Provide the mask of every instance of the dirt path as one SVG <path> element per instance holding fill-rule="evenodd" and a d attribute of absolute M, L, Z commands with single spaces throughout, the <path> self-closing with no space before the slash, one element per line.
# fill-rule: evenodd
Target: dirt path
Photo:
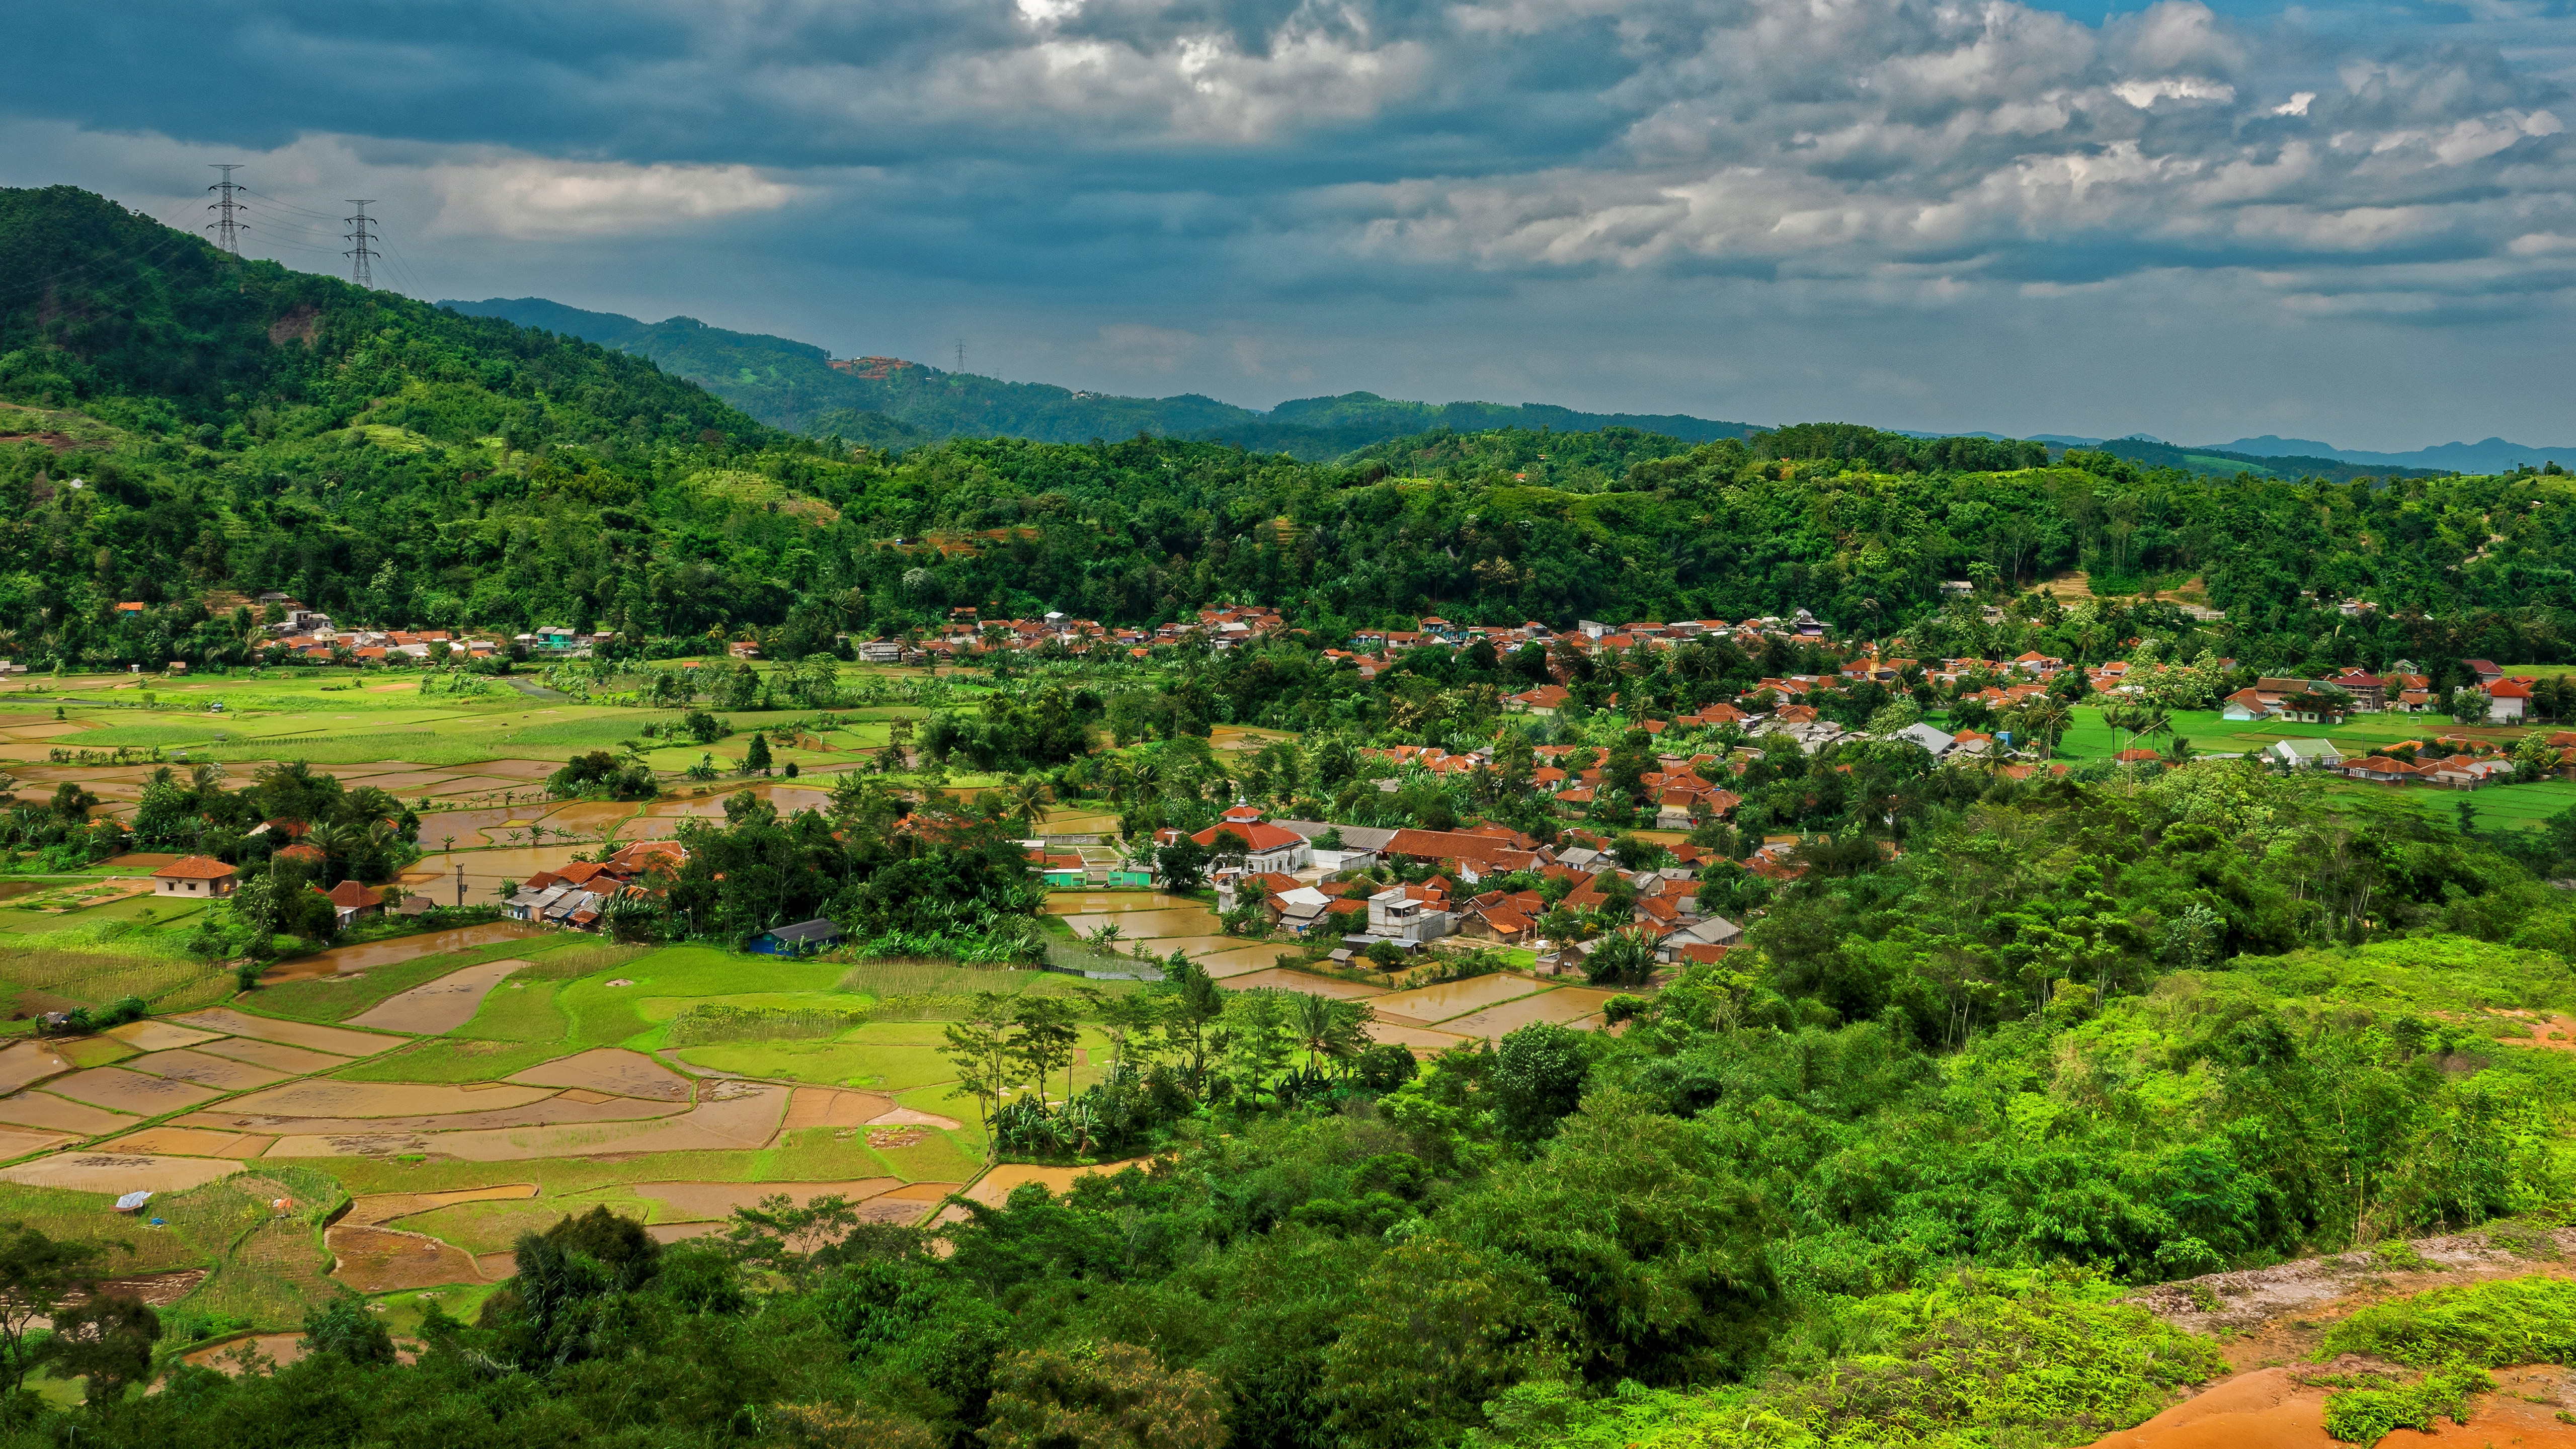
<path fill-rule="evenodd" d="M 2433 1289 L 2513 1276 L 2576 1277 L 2564 1255 L 2576 1249 L 2576 1229 L 2521 1230 L 2508 1225 L 2486 1232 L 2414 1240 L 2403 1252 L 2354 1252 L 2158 1285 L 2126 1299 L 2185 1331 L 2213 1336 L 2232 1371 L 2147 1422 L 2096 1441 L 2095 1449 L 2327 1449 L 2338 1444 L 2322 1427 L 2328 1389 L 2301 1378 L 2396 1367 L 2346 1356 L 2326 1365 L 2315 1361 L 2329 1327 L 2365 1307 Z M 2467 1426 L 2442 1421 L 2429 1436 L 2401 1430 L 2382 1443 L 2401 1446 L 2517 1446 L 2521 1449 L 2576 1449 L 2576 1425 L 2557 1416 L 2576 1409 L 2576 1373 L 2551 1364 L 2494 1370 L 2499 1392 L 2478 1397 Z"/>

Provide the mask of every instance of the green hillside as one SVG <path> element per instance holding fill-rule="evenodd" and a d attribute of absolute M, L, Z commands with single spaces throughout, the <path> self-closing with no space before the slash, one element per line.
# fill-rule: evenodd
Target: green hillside
<path fill-rule="evenodd" d="M 2346 483 L 2357 478 L 2411 478 L 2444 476 L 2444 470 L 2407 468 L 2348 462 L 2332 458 L 2309 456 L 2265 456 L 2211 448 L 2185 448 L 2137 437 L 2105 441 L 2099 450 L 2151 467 L 2173 468 L 2202 475 L 2229 476 L 2246 473 L 2260 477 L 2317 478 Z"/>
<path fill-rule="evenodd" d="M 1673 415 L 1588 414 L 1554 406 L 1390 401 L 1365 392 L 1284 402 L 1266 415 L 1195 394 L 1149 399 L 1090 393 L 1047 384 L 1015 383 L 892 359 L 865 359 L 876 366 L 836 370 L 825 349 L 786 338 L 721 330 L 683 316 L 651 324 L 618 314 L 584 311 L 540 298 L 440 302 L 463 314 L 497 317 L 641 354 L 675 375 L 699 383 L 753 416 L 780 428 L 888 447 L 952 437 L 1014 437 L 1059 442 L 1130 438 L 1138 433 L 1232 443 L 1257 452 L 1282 452 L 1314 462 L 1390 439 L 1434 430 L 1635 428 L 1693 442 L 1750 436 L 1752 426 Z"/>

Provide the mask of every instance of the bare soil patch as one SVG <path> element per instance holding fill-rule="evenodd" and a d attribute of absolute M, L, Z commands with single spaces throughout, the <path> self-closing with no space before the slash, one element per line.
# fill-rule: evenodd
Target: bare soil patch
<path fill-rule="evenodd" d="M 522 959 L 506 958 L 459 969 L 436 980 L 397 995 L 350 1020 L 352 1025 L 424 1035 L 437 1035 L 451 1032 L 471 1021 L 489 991 L 510 974 L 531 964 Z"/>
<path fill-rule="evenodd" d="M 2576 1016 L 2513 1012 L 2499 1014 L 2532 1020 L 2533 1031 L 2531 1036 L 2497 1038 L 2496 1044 L 2565 1052 L 2576 1051 Z"/>
<path fill-rule="evenodd" d="M 274 1138 L 262 1135 L 183 1127 L 163 1126 L 148 1129 L 115 1140 L 110 1146 L 116 1151 L 189 1156 L 249 1159 L 259 1157 L 273 1144 Z"/>
<path fill-rule="evenodd" d="M 303 1047 L 350 1057 L 370 1056 L 403 1044 L 402 1038 L 255 1016 L 227 1008 L 214 1008 L 173 1018 L 179 1023 L 225 1034 Z"/>
<path fill-rule="evenodd" d="M 76 1073 L 49 1084 L 51 1092 L 88 1104 L 148 1117 L 184 1109 L 223 1095 L 219 1090 L 172 1078 L 160 1077 L 113 1067 L 100 1067 Z"/>
<path fill-rule="evenodd" d="M 616 1048 L 597 1048 L 542 1064 L 511 1075 L 509 1082 L 583 1089 L 648 1100 L 687 1101 L 691 1093 L 688 1081 L 648 1055 Z"/>
<path fill-rule="evenodd" d="M 140 1190 L 170 1193 L 214 1181 L 243 1170 L 241 1162 L 206 1158 L 98 1151 L 63 1152 L 0 1171 L 0 1179 L 27 1185 L 116 1194 Z"/>
<path fill-rule="evenodd" d="M 109 1111 L 45 1093 L 31 1091 L 0 1099 L 0 1123 L 74 1133 L 83 1136 L 96 1136 L 132 1125 L 139 1120 L 136 1116 Z"/>
<path fill-rule="evenodd" d="M 745 1083 L 742 1096 L 702 1101 L 689 1111 L 657 1119 L 524 1128 L 374 1135 L 300 1136 L 283 1138 L 271 1155 L 282 1157 L 377 1156 L 426 1151 L 466 1161 L 524 1161 L 550 1157 L 576 1157 L 682 1151 L 736 1151 L 765 1145 L 773 1135 L 789 1094 L 785 1088 Z"/>
<path fill-rule="evenodd" d="M 1005 1164 L 994 1167 L 965 1192 L 966 1197 L 990 1207 L 1001 1207 L 1011 1192 L 1023 1184 L 1038 1183 L 1059 1194 L 1066 1192 L 1080 1178 L 1095 1175 L 1112 1175 L 1131 1166 L 1143 1168 L 1151 1161 L 1142 1157 L 1095 1166 L 1055 1167 L 1021 1164 Z"/>
<path fill-rule="evenodd" d="M 880 1120 L 896 1108 L 892 1099 L 878 1094 L 823 1088 L 800 1087 L 795 1090 L 780 1127 L 781 1133 L 815 1127 L 858 1127 Z"/>
<path fill-rule="evenodd" d="M 872 1127 L 912 1125 L 959 1131 L 963 1125 L 957 1120 L 907 1107 L 899 1107 L 871 1120 L 866 1124 Z"/>
<path fill-rule="evenodd" d="M 2300 1385 L 2297 1378 L 2362 1365 L 2348 1356 L 2326 1366 L 2313 1363 L 2329 1326 L 2361 1308 L 2437 1288 L 2508 1276 L 2576 1277 L 2561 1255 L 2576 1247 L 2576 1227 L 2549 1231 L 2508 1224 L 2491 1231 L 2414 1240 L 2401 1252 L 2356 1251 L 2149 1287 L 2125 1299 L 2188 1331 L 2212 1335 L 2237 1372 L 2137 1427 L 2097 1440 L 2100 1449 L 2320 1449 L 2333 1444 L 2321 1424 L 2328 1388 Z M 2430 1435 L 2406 1434 L 2402 1442 L 2457 1446 L 2519 1444 L 2531 1449 L 2576 1449 L 2576 1426 L 2557 1419 L 2558 1412 L 2576 1406 L 2576 1372 L 2547 1364 L 2493 1370 L 2500 1392 L 2478 1397 L 2467 1426 L 2441 1421 Z"/>
<path fill-rule="evenodd" d="M 526 1104 L 487 1111 L 374 1118 L 348 1117 L 308 1117 L 255 1113 L 246 1115 L 227 1106 L 194 1113 L 175 1119 L 179 1125 L 253 1130 L 285 1134 L 351 1134 L 474 1131 L 516 1127 L 538 1127 L 595 1122 L 630 1121 L 678 1115 L 688 1109 L 684 1104 L 651 1103 L 629 1098 L 607 1098 L 594 1102 L 575 1101 L 569 1093 Z"/>
<path fill-rule="evenodd" d="M 143 1052 L 156 1052 L 197 1046 L 220 1039 L 218 1034 L 176 1025 L 165 1021 L 147 1019 L 111 1028 L 104 1034 L 122 1041 Z"/>
<path fill-rule="evenodd" d="M 306 1079 L 252 1094 L 227 1104 L 228 1110 L 241 1117 L 372 1118 L 435 1117 L 520 1106 L 552 1096 L 551 1088 L 496 1085 L 480 1093 L 462 1085 L 356 1082 L 327 1079 Z"/>
<path fill-rule="evenodd" d="M 252 1335 L 230 1340 L 185 1355 L 187 1363 L 236 1376 L 243 1372 L 242 1360 L 246 1355 L 254 1360 L 264 1358 L 281 1367 L 298 1361 L 303 1355 L 301 1333 Z"/>
<path fill-rule="evenodd" d="M 200 1052 L 295 1075 L 324 1072 L 346 1064 L 351 1058 L 277 1043 L 256 1041 L 242 1038 L 222 1038 L 209 1041 L 194 1049 Z"/>
<path fill-rule="evenodd" d="M 390 1223 L 402 1218 L 456 1204 L 470 1202 L 522 1200 L 535 1198 L 540 1190 L 536 1184 L 512 1184 L 441 1192 L 378 1195 L 353 1199 L 341 1221 L 362 1226 L 375 1226 Z"/>
<path fill-rule="evenodd" d="M 192 1082 L 228 1091 L 246 1090 L 271 1085 L 283 1079 L 285 1074 L 252 1064 L 186 1049 L 151 1052 L 125 1064 L 129 1069 Z"/>
<path fill-rule="evenodd" d="M 156 1273 L 138 1274 L 103 1280 L 96 1286 L 104 1295 L 136 1298 L 155 1308 L 167 1308 L 182 1300 L 209 1276 L 210 1270 L 201 1267 Z"/>
<path fill-rule="evenodd" d="M 70 1072 L 73 1066 L 47 1044 L 23 1039 L 0 1049 L 0 1093 L 11 1093 L 48 1078 Z"/>
<path fill-rule="evenodd" d="M 373 1294 L 460 1283 L 485 1282 L 474 1256 L 431 1236 L 390 1228 L 342 1223 L 327 1228 L 324 1242 L 335 1257 L 331 1276 L 363 1294 Z"/>
<path fill-rule="evenodd" d="M 2406 1245 L 2422 1269 L 2400 1268 L 2400 1261 L 2367 1250 L 2298 1260 L 2265 1268 L 2215 1274 L 2149 1287 L 2124 1299 L 2187 1331 L 2224 1336 L 2232 1344 L 2258 1342 L 2266 1354 L 2311 1353 L 2316 1344 L 2278 1335 L 2341 1317 L 2364 1304 L 2444 1286 L 2528 1273 L 2576 1277 L 2562 1256 L 2576 1250 L 2576 1227 L 2549 1231 L 2530 1229 L 2527 1238 L 2511 1229 L 2417 1239 Z"/>
<path fill-rule="evenodd" d="M 0 1128 L 0 1160 L 8 1160 L 50 1150 L 77 1139 L 69 1134 L 40 1132 L 13 1128 Z"/>

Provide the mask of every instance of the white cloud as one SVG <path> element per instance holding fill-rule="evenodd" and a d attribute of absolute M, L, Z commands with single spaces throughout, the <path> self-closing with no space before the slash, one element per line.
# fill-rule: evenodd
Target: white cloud
<path fill-rule="evenodd" d="M 537 239 L 648 232 L 741 213 L 774 211 L 797 200 L 804 190 L 745 165 L 726 166 L 568 162 L 527 156 L 502 155 L 440 162 L 426 168 L 426 179 L 441 201 L 431 231 Z"/>
<path fill-rule="evenodd" d="M 2168 77 L 2150 80 L 2130 80 L 2117 83 L 2110 89 L 2135 108 L 2147 109 L 2160 99 L 2221 102 L 2234 100 L 2235 88 L 2231 85 L 2194 77 Z"/>

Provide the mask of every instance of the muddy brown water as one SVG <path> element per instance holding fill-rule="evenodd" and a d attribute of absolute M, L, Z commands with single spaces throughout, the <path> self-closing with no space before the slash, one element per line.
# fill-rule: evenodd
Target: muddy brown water
<path fill-rule="evenodd" d="M 1535 982 L 1509 974 L 1495 974 L 1413 989 L 1378 998 L 1373 1003 L 1381 1013 L 1427 1022 L 1437 1022 L 1529 995 L 1541 988 Z"/>
<path fill-rule="evenodd" d="M 542 928 L 518 922 L 497 922 L 341 947 L 278 965 L 263 975 L 262 981 L 271 983 L 324 978 L 505 941 L 524 939 L 545 934 Z"/>

